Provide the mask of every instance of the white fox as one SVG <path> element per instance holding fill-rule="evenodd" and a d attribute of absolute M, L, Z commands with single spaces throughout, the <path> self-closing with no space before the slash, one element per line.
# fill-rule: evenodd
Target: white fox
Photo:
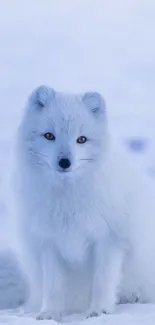
<path fill-rule="evenodd" d="M 77 313 L 84 313 L 86 317 L 99 315 L 103 313 L 112 313 L 117 302 L 124 296 L 131 301 L 134 296 L 141 301 L 150 300 L 155 301 L 155 247 L 153 197 L 149 196 L 149 203 L 144 196 L 138 206 L 139 195 L 135 188 L 134 174 L 130 172 L 120 150 L 109 137 L 108 133 L 107 112 L 104 100 L 99 93 L 86 93 L 82 95 L 73 95 L 60 93 L 46 86 L 40 86 L 31 94 L 19 129 L 18 136 L 16 168 L 16 182 L 18 202 L 18 223 L 21 241 L 19 256 L 21 264 L 28 278 L 30 291 L 25 310 L 38 311 L 37 319 L 53 319 L 61 322 L 62 316 Z"/>

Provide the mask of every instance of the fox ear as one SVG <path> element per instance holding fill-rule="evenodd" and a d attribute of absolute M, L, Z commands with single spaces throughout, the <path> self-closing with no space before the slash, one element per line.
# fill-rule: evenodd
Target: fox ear
<path fill-rule="evenodd" d="M 40 108 L 42 108 L 46 106 L 47 102 L 55 97 L 55 91 L 51 88 L 47 86 L 42 85 L 40 86 L 34 90 L 32 94 L 30 95 L 29 100 L 30 103 L 36 105 Z"/>
<path fill-rule="evenodd" d="M 88 108 L 94 115 L 99 116 L 105 114 L 106 107 L 105 102 L 103 98 L 99 93 L 95 92 L 86 92 L 83 97 L 83 101 Z"/>

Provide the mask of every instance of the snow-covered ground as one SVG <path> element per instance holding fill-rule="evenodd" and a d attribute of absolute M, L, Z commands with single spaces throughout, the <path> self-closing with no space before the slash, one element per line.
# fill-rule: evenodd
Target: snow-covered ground
<path fill-rule="evenodd" d="M 64 320 L 66 325 L 104 325 L 102 324 L 109 325 L 155 325 L 155 305 L 123 305 L 125 306 L 118 307 L 114 315 L 104 315 L 100 317 L 96 318 L 92 318 L 84 320 L 76 315 L 69 319 Z M 5 312 L 0 313 L 0 318 L 1 324 L 20 325 L 31 325 L 38 324 L 38 321 L 31 317 L 26 317 L 18 316 L 17 312 L 8 311 L 7 313 Z M 57 323 L 53 321 L 45 320 L 47 321 L 40 321 L 41 325 L 54 325 Z"/>
<path fill-rule="evenodd" d="M 9 198 L 6 194 L 6 176 L 9 170 L 11 142 L 20 119 L 27 96 L 34 87 L 43 83 L 51 85 L 57 90 L 72 91 L 96 90 L 102 92 L 107 102 L 111 128 L 117 135 L 119 139 L 131 152 L 131 156 L 142 172 L 148 173 L 151 186 L 155 186 L 155 101 L 154 91 L 155 85 L 155 0 L 110 0 L 106 1 L 100 0 L 28 0 L 24 1 L 18 0 L 6 0 L 0 2 L 0 111 L 0 208 L 1 240 L 0 245 L 2 250 L 6 238 L 5 227 L 8 214 Z M 117 307 L 115 315 L 86 320 L 85 323 L 91 324 L 126 325 L 133 324 L 137 325 L 142 324 L 155 325 L 155 305 L 136 305 L 127 305 Z M 25 318 L 17 316 L 15 311 L 11 313 L 1 311 L 0 316 L 0 324 L 32 324 L 36 322 L 32 318 Z M 79 324 L 77 319 L 73 324 Z M 48 321 L 41 324 L 53 323 Z"/>

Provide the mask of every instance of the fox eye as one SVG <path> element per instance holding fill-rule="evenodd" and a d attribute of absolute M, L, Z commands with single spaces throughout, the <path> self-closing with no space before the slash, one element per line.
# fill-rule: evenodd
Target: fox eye
<path fill-rule="evenodd" d="M 80 136 L 77 140 L 77 143 L 82 144 L 86 142 L 87 140 L 88 139 L 84 136 Z"/>
<path fill-rule="evenodd" d="M 55 137 L 52 133 L 48 132 L 44 134 L 44 137 L 48 140 L 55 140 Z"/>

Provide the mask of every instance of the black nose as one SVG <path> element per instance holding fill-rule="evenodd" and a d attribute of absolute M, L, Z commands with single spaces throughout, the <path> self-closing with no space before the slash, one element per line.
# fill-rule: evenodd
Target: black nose
<path fill-rule="evenodd" d="M 62 158 L 59 162 L 59 166 L 64 169 L 66 169 L 70 167 L 71 163 L 69 160 L 69 159 Z"/>

